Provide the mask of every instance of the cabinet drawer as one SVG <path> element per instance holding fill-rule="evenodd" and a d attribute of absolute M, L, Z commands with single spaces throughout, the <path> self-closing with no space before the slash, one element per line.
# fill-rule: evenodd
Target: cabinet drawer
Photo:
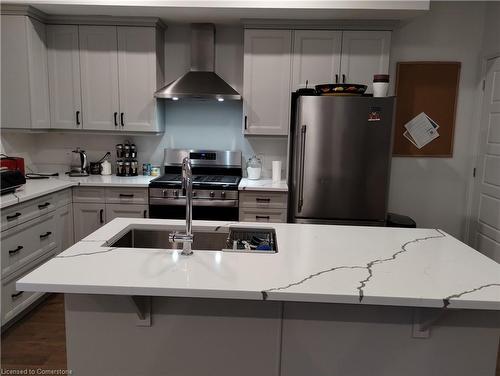
<path fill-rule="evenodd" d="M 287 208 L 287 193 L 265 192 L 240 192 L 240 198 L 239 203 L 240 207 L 253 208 Z"/>
<path fill-rule="evenodd" d="M 285 223 L 287 220 L 287 214 L 286 209 L 270 209 L 248 208 L 240 208 L 239 213 L 239 221 L 244 222 L 264 222 Z"/>
<path fill-rule="evenodd" d="M 73 202 L 86 203 L 104 203 L 105 197 L 104 188 L 100 187 L 73 187 Z"/>
<path fill-rule="evenodd" d="M 56 209 L 54 195 L 47 195 L 39 198 L 14 205 L 5 209 L 1 210 L 1 230 L 3 231 L 53 211 Z"/>
<path fill-rule="evenodd" d="M 39 298 L 45 294 L 42 292 L 37 292 L 17 291 L 15 284 L 19 279 L 51 258 L 55 255 L 55 251 L 49 253 L 38 259 L 18 273 L 16 273 L 8 278 L 2 279 L 1 310 L 1 324 L 3 325 L 9 321 Z"/>
<path fill-rule="evenodd" d="M 147 205 L 143 205 L 127 204 L 123 205 L 119 204 L 106 204 L 106 222 L 109 222 L 116 218 L 122 217 L 123 218 L 149 218 L 149 208 Z"/>
<path fill-rule="evenodd" d="M 55 197 L 55 201 L 57 208 L 60 208 L 64 206 L 72 203 L 72 194 L 71 187 L 70 189 L 66 189 L 55 193 L 54 195 Z"/>
<path fill-rule="evenodd" d="M 32 261 L 40 257 L 45 253 L 55 248 L 57 245 L 55 230 L 55 212 L 53 212 L 24 223 L 20 225 L 3 232 L 1 236 L 1 254 L 2 278 L 12 273 Z"/>
<path fill-rule="evenodd" d="M 106 203 L 121 204 L 127 203 L 128 204 L 148 204 L 148 190 L 145 188 L 106 188 L 105 193 L 106 199 Z"/>

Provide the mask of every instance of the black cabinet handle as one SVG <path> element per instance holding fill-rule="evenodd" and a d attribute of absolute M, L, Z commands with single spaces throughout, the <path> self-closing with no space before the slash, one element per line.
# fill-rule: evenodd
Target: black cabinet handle
<path fill-rule="evenodd" d="M 18 297 L 24 293 L 24 291 L 19 291 L 19 292 L 12 294 L 11 293 L 11 298 L 13 299 Z"/>
<path fill-rule="evenodd" d="M 12 220 L 22 215 L 20 214 L 22 213 L 16 212 L 15 214 L 8 216 L 6 216 L 7 221 L 8 220 Z"/>
<path fill-rule="evenodd" d="M 337 74 L 335 74 L 335 83 L 338 83 L 339 81 L 339 75 Z"/>
<path fill-rule="evenodd" d="M 13 255 L 17 253 L 25 247 L 21 246 L 18 246 L 16 249 L 12 250 L 10 250 L 8 251 L 9 255 Z"/>
<path fill-rule="evenodd" d="M 116 112 L 114 112 L 114 125 L 117 126 L 118 126 L 118 122 L 117 117 L 118 113 Z"/>
<path fill-rule="evenodd" d="M 104 222 L 103 216 L 104 212 L 104 209 L 100 209 L 99 215 L 100 217 L 100 223 L 103 224 Z"/>
<path fill-rule="evenodd" d="M 270 220 L 270 216 L 262 216 L 256 215 L 256 219 L 263 219 Z"/>
<path fill-rule="evenodd" d="M 76 111 L 76 124 L 79 125 L 80 125 L 80 111 Z"/>
<path fill-rule="evenodd" d="M 144 218 L 147 218 L 147 210 L 144 210 L 143 214 Z"/>
<path fill-rule="evenodd" d="M 47 202 L 46 203 L 38 205 L 38 208 L 41 210 L 48 207 L 50 204 L 51 203 Z"/>
<path fill-rule="evenodd" d="M 256 198 L 256 202 L 267 203 L 268 203 L 272 200 L 269 198 Z"/>
<path fill-rule="evenodd" d="M 244 129 L 247 130 L 247 115 L 245 115 L 244 120 Z"/>
<path fill-rule="evenodd" d="M 40 239 L 42 239 L 46 238 L 52 234 L 53 233 L 49 231 L 44 234 L 40 235 Z"/>
<path fill-rule="evenodd" d="M 119 194 L 119 197 L 128 198 L 133 198 L 134 196 L 134 194 Z"/>
<path fill-rule="evenodd" d="M 124 127 L 124 114 L 123 111 L 120 115 L 121 126 Z"/>
<path fill-rule="evenodd" d="M 346 84 L 345 83 L 346 79 L 346 75 L 344 74 L 342 74 L 342 83 Z"/>

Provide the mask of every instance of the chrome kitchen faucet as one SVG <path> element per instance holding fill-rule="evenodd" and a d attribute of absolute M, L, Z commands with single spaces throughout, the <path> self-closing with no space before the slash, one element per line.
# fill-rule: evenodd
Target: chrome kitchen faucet
<path fill-rule="evenodd" d="M 182 255 L 191 255 L 193 252 L 191 246 L 193 241 L 192 226 L 192 205 L 193 187 L 192 168 L 191 161 L 189 157 L 185 157 L 182 162 L 182 187 L 185 191 L 186 201 L 186 228 L 184 234 L 175 232 L 170 234 L 169 237 L 170 242 L 177 243 L 183 243 L 183 248 Z"/>

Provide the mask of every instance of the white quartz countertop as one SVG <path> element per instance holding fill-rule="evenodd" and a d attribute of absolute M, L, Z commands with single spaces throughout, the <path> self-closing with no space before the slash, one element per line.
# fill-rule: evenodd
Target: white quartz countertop
<path fill-rule="evenodd" d="M 141 219 L 117 218 L 16 282 L 18 290 L 67 293 L 167 296 L 337 303 L 500 310 L 500 265 L 440 230 L 293 224 L 230 223 L 194 221 L 194 234 L 201 229 L 227 232 L 229 226 L 272 227 L 276 230 L 278 249 L 277 254 L 254 254 L 235 252 L 195 250 L 192 256 L 181 256 L 177 250 L 108 247 L 131 228 L 139 228 L 169 232 L 173 229 L 183 230 L 184 222 L 176 220 Z"/>
<path fill-rule="evenodd" d="M 148 187 L 150 181 L 156 177 L 150 176 L 120 177 L 113 175 L 107 176 L 95 175 L 91 175 L 87 177 L 70 177 L 66 175 L 56 177 L 52 177 L 48 179 L 27 179 L 26 184 L 21 187 L 14 193 L 0 196 L 0 208 L 4 208 L 18 203 L 26 201 L 48 194 L 74 186 L 91 186 L 114 187 Z"/>
<path fill-rule="evenodd" d="M 271 180 L 273 179 L 265 179 L 253 180 L 246 178 L 242 178 L 238 187 L 239 191 L 268 191 L 283 192 L 287 192 L 288 188 L 287 184 L 285 180 L 281 180 L 280 182 L 276 183 Z"/>

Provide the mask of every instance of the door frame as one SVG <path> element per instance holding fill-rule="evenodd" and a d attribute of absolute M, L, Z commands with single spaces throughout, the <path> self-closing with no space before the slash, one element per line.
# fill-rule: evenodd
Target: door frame
<path fill-rule="evenodd" d="M 468 179 L 466 192 L 467 196 L 466 201 L 466 217 L 464 233 L 464 242 L 475 249 L 476 245 L 476 236 L 478 208 L 474 206 L 475 201 L 474 198 L 479 188 L 479 183 L 473 173 L 476 169 L 479 161 L 480 145 L 481 140 L 480 137 L 482 125 L 482 112 L 485 94 L 483 87 L 483 82 L 485 82 L 487 73 L 486 69 L 489 61 L 500 57 L 500 51 L 495 53 L 481 56 L 481 79 L 479 82 L 477 89 L 478 93 L 476 103 L 476 109 L 473 118 L 473 124 L 479 124 L 479 125 L 472 134 L 474 147 L 473 150 L 473 158 L 468 170 L 471 172 Z"/>

